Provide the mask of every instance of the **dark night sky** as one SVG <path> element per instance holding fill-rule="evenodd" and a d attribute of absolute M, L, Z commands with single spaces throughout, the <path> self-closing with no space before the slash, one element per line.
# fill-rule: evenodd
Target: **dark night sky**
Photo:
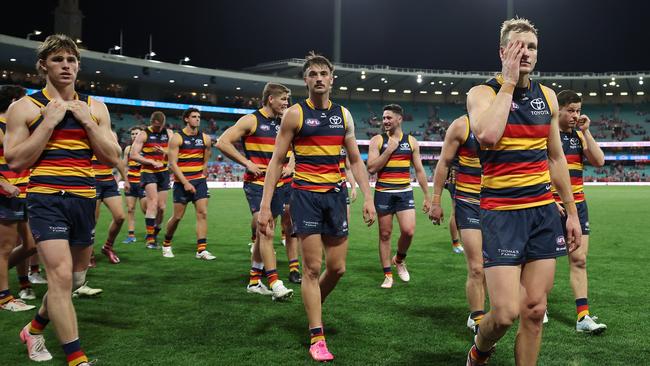
<path fill-rule="evenodd" d="M 192 65 L 236 70 L 263 62 L 294 57 L 303 57 L 311 48 L 331 56 L 333 47 L 333 0 L 275 0 L 161 1 L 113 0 L 109 1 L 79 0 L 84 17 L 83 36 L 84 44 L 90 49 L 104 52 L 119 41 L 120 28 L 124 31 L 124 55 L 142 57 L 148 49 L 148 35 L 153 34 L 153 47 L 159 60 L 175 63 L 184 56 L 190 56 Z M 342 62 L 400 67 L 465 70 L 495 70 L 500 68 L 497 53 L 499 26 L 506 16 L 506 0 L 343 0 L 343 18 Z M 599 0 L 515 0 L 515 13 L 532 20 L 540 31 L 540 53 L 537 71 L 618 71 L 650 69 L 650 60 L 647 49 L 650 41 L 650 1 L 632 0 L 605 1 Z M 0 24 L 0 33 L 23 37 L 33 29 L 41 29 L 48 35 L 54 28 L 53 11 L 59 1 L 13 1 L 3 5 L 3 18 Z"/>

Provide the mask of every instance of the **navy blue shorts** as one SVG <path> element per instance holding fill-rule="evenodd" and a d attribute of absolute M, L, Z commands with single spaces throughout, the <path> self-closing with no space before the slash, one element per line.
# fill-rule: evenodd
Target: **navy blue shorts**
<path fill-rule="evenodd" d="M 481 230 L 480 217 L 480 205 L 467 202 L 463 200 L 455 199 L 455 218 L 456 224 L 459 229 L 476 229 Z"/>
<path fill-rule="evenodd" d="M 70 245 L 88 246 L 94 243 L 95 214 L 96 200 L 67 194 L 62 195 L 30 193 L 27 198 L 29 221 L 33 237 L 37 243 L 48 240 L 67 240 Z"/>
<path fill-rule="evenodd" d="M 348 235 L 347 211 L 344 190 L 333 190 L 326 192 L 315 192 L 298 189 L 293 189 L 291 204 L 290 208 L 294 235 L 301 235 L 320 234 L 339 237 L 344 237 Z"/>
<path fill-rule="evenodd" d="M 413 190 L 402 192 L 375 191 L 374 198 L 375 207 L 378 214 L 393 214 L 397 212 L 411 209 L 415 209 Z"/>
<path fill-rule="evenodd" d="M 344 189 L 341 190 L 344 192 L 346 201 L 346 205 L 350 205 L 351 201 L 350 203 L 349 188 L 346 186 L 348 185 L 344 183 L 345 185 Z"/>
<path fill-rule="evenodd" d="M 244 191 L 252 214 L 259 212 L 263 193 L 263 187 L 264 186 L 248 182 L 244 182 Z M 284 193 L 282 187 L 274 189 L 274 194 L 272 198 L 271 205 L 271 211 L 274 218 L 282 214 L 284 210 L 283 195 Z"/>
<path fill-rule="evenodd" d="M 15 197 L 11 198 L 3 196 L 0 196 L 0 221 L 14 222 L 15 221 L 23 221 L 27 220 L 27 202 L 25 198 L 17 198 Z"/>
<path fill-rule="evenodd" d="M 455 197 L 456 187 L 457 186 L 453 183 L 445 182 L 444 188 L 448 190 L 452 199 L 452 203 Z"/>
<path fill-rule="evenodd" d="M 125 189 L 124 193 L 126 197 L 144 198 L 146 196 L 145 193 L 144 189 L 141 187 L 139 182 L 137 183 L 130 183 L 130 190 L 126 191 L 128 190 Z"/>
<path fill-rule="evenodd" d="M 120 195 L 116 181 L 113 179 L 109 181 L 96 181 L 96 199 L 101 200 L 112 197 L 116 196 L 120 196 Z"/>
<path fill-rule="evenodd" d="M 516 210 L 480 210 L 483 246 L 484 267 L 504 265 L 520 265 L 532 260 L 554 258 L 568 254 L 561 217 L 554 203 L 548 205 Z"/>
<path fill-rule="evenodd" d="M 291 197 L 293 188 L 291 187 L 291 183 L 285 183 L 284 185 L 279 188 L 276 189 L 282 192 L 281 194 L 283 205 L 290 205 Z"/>
<path fill-rule="evenodd" d="M 181 183 L 177 182 L 174 184 L 173 191 L 173 202 L 176 203 L 186 204 L 190 202 L 194 203 L 199 200 L 209 198 L 209 192 L 206 179 L 198 179 L 189 182 L 195 187 L 197 193 L 191 193 L 186 191 Z"/>
<path fill-rule="evenodd" d="M 586 201 L 576 203 L 577 211 L 581 227 L 582 235 L 589 235 L 590 231 L 589 221 L 588 214 L 588 207 Z M 562 220 L 563 224 L 563 228 L 566 236 L 566 221 L 567 217 L 563 215 Z"/>
<path fill-rule="evenodd" d="M 158 192 L 162 191 L 166 191 L 170 189 L 171 184 L 170 183 L 170 176 L 169 171 L 161 171 L 163 172 L 149 173 L 141 172 L 141 180 L 140 184 L 143 189 L 147 185 L 153 183 L 157 184 L 157 190 Z"/>

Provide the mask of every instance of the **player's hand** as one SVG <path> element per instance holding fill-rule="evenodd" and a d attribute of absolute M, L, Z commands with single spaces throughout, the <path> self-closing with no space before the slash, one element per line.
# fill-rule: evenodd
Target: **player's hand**
<path fill-rule="evenodd" d="M 566 242 L 569 254 L 579 248 L 581 244 L 582 234 L 580 223 L 577 214 L 567 216 L 566 227 L 566 234 L 567 232 Z"/>
<path fill-rule="evenodd" d="M 283 167 L 281 175 L 281 178 L 285 178 L 291 176 L 293 174 L 293 170 L 292 169 L 288 169 L 288 167 Z"/>
<path fill-rule="evenodd" d="M 376 210 L 374 205 L 374 201 L 366 199 L 364 202 L 363 211 L 363 219 L 367 226 L 370 226 L 375 222 L 376 218 Z"/>
<path fill-rule="evenodd" d="M 157 151 L 163 154 L 164 155 L 168 154 L 167 153 L 167 149 L 166 149 L 159 145 L 155 145 L 154 148 Z"/>
<path fill-rule="evenodd" d="M 183 185 L 184 190 L 187 192 L 194 194 L 196 193 L 196 188 L 189 182 L 188 182 Z"/>
<path fill-rule="evenodd" d="M 6 184 L 1 187 L 4 191 L 4 196 L 8 198 L 13 198 L 17 197 L 20 193 L 20 189 L 14 185 Z"/>
<path fill-rule="evenodd" d="M 429 218 L 434 225 L 440 225 L 443 221 L 444 223 L 444 214 L 441 205 L 438 203 L 433 203 L 428 213 Z"/>
<path fill-rule="evenodd" d="M 125 182 L 124 180 L 123 187 L 125 192 L 130 192 L 131 190 L 131 186 L 129 181 L 127 179 Z"/>
<path fill-rule="evenodd" d="M 258 177 L 262 175 L 263 175 L 263 171 L 254 163 L 249 160 L 246 164 L 246 168 L 254 177 Z"/>
<path fill-rule="evenodd" d="M 399 146 L 399 140 L 393 137 L 390 137 L 387 142 L 387 150 L 392 152 L 396 150 Z"/>
<path fill-rule="evenodd" d="M 275 220 L 273 219 L 270 207 L 261 206 L 258 213 L 257 220 L 257 226 L 261 233 L 271 236 L 273 235 L 274 231 Z"/>
<path fill-rule="evenodd" d="M 520 64 L 524 51 L 524 44 L 520 41 L 510 41 L 504 50 L 501 56 L 502 66 L 502 75 L 505 83 L 511 83 L 514 87 L 518 82 L 519 78 Z"/>
<path fill-rule="evenodd" d="M 159 161 L 155 160 L 153 160 L 151 166 L 155 169 L 159 169 L 163 167 L 163 163 Z"/>
<path fill-rule="evenodd" d="M 563 217 L 566 216 L 566 211 L 564 207 L 562 205 L 557 202 L 555 202 L 557 208 L 560 215 L 561 216 Z"/>
<path fill-rule="evenodd" d="M 351 203 L 355 202 L 358 196 L 358 193 L 356 187 L 352 187 L 350 190 L 350 194 L 349 199 L 350 197 L 350 203 Z"/>
<path fill-rule="evenodd" d="M 589 129 L 590 123 L 591 122 L 589 117 L 588 116 L 583 114 L 578 119 L 577 125 L 581 132 L 584 132 Z"/>
<path fill-rule="evenodd" d="M 67 101 L 67 109 L 72 112 L 74 116 L 84 128 L 93 128 L 98 126 L 97 122 L 92 118 L 89 105 L 86 103 L 79 100 Z"/>
<path fill-rule="evenodd" d="M 432 205 L 432 201 L 430 197 L 428 197 L 425 195 L 423 202 L 422 210 L 424 214 L 428 214 L 430 212 Z"/>
<path fill-rule="evenodd" d="M 68 109 L 67 103 L 57 99 L 52 99 L 45 107 L 41 108 L 41 114 L 44 120 L 50 123 L 54 127 L 60 123 L 63 119 Z"/>

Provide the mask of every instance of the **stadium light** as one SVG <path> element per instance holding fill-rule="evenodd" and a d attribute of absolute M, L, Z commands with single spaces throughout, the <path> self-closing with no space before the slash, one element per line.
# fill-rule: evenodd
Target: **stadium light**
<path fill-rule="evenodd" d="M 183 65 L 183 62 L 188 62 L 190 61 L 190 57 L 186 56 L 185 57 L 179 60 L 179 65 Z"/>
<path fill-rule="evenodd" d="M 43 33 L 39 30 L 35 30 L 32 32 L 27 34 L 26 39 L 29 40 L 30 40 L 32 36 L 37 36 Z"/>
<path fill-rule="evenodd" d="M 358 87 L 357 89 L 356 87 L 356 91 L 362 92 L 366 90 L 362 87 Z"/>
<path fill-rule="evenodd" d="M 434 94 L 437 95 L 442 95 L 442 91 L 434 91 Z"/>
<path fill-rule="evenodd" d="M 236 90 L 239 91 L 241 90 L 241 87 L 238 86 L 237 88 L 236 86 Z"/>
<path fill-rule="evenodd" d="M 643 85 L 644 83 L 644 81 L 643 80 L 639 80 L 639 85 Z"/>
<path fill-rule="evenodd" d="M 363 74 L 359 77 L 363 80 L 366 79 L 366 75 L 364 74 Z"/>
<path fill-rule="evenodd" d="M 114 46 L 108 49 L 108 54 L 112 54 L 113 51 L 118 51 L 122 48 L 120 46 L 116 45 L 114 45 Z"/>
<path fill-rule="evenodd" d="M 620 95 L 623 96 L 627 96 L 628 94 L 628 92 L 621 92 Z"/>
<path fill-rule="evenodd" d="M 379 92 L 380 90 L 381 89 L 374 88 L 370 90 L 373 92 Z"/>
<path fill-rule="evenodd" d="M 402 93 L 407 94 L 411 94 L 412 91 L 408 89 L 402 91 L 404 92 Z"/>
<path fill-rule="evenodd" d="M 453 91 L 452 90 L 451 95 L 459 95 L 459 92 L 457 91 Z"/>
<path fill-rule="evenodd" d="M 341 86 L 338 88 L 342 91 L 344 91 L 348 90 L 348 87 L 347 86 Z"/>
<path fill-rule="evenodd" d="M 589 96 L 597 96 L 597 93 L 595 92 L 591 92 L 590 91 Z"/>
<path fill-rule="evenodd" d="M 425 94 L 429 93 L 425 90 L 422 90 L 418 92 L 421 94 Z"/>
<path fill-rule="evenodd" d="M 83 42 L 80 38 L 76 38 L 75 42 L 78 44 L 81 44 Z"/>
<path fill-rule="evenodd" d="M 644 94 L 644 92 L 642 91 L 638 91 L 636 94 L 636 95 L 641 96 L 645 95 Z"/>
<path fill-rule="evenodd" d="M 138 75 L 134 75 L 133 77 L 134 79 L 138 79 L 140 77 Z"/>
<path fill-rule="evenodd" d="M 607 96 L 613 96 L 613 93 L 612 92 L 608 92 L 604 94 Z"/>
<path fill-rule="evenodd" d="M 607 87 L 607 84 L 606 83 L 601 86 L 606 87 Z"/>
<path fill-rule="evenodd" d="M 579 96 L 580 96 L 584 95 L 580 92 L 575 93 Z"/>
<path fill-rule="evenodd" d="M 16 62 L 16 59 L 14 58 L 10 58 L 10 62 Z"/>
<path fill-rule="evenodd" d="M 169 82 L 170 83 L 175 83 L 175 80 L 174 79 L 170 79 Z"/>
<path fill-rule="evenodd" d="M 613 79 L 610 83 L 609 81 L 609 85 L 611 86 L 615 86 L 616 84 L 616 83 Z"/>
<path fill-rule="evenodd" d="M 394 89 L 388 89 L 388 92 L 391 93 L 396 93 L 396 90 Z"/>
<path fill-rule="evenodd" d="M 154 51 L 151 51 L 146 54 L 145 53 L 144 59 L 146 60 L 150 60 L 157 55 L 156 54 Z"/>
<path fill-rule="evenodd" d="M 204 83 L 203 86 L 206 87 L 209 85 L 206 83 Z"/>
<path fill-rule="evenodd" d="M 96 70 L 95 73 L 97 74 L 101 74 L 101 71 L 100 70 Z"/>

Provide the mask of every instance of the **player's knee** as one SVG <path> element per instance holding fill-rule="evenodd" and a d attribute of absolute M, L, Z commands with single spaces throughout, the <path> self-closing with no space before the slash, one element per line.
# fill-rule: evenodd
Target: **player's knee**
<path fill-rule="evenodd" d="M 580 269 L 586 269 L 587 263 L 587 256 L 584 254 L 576 254 L 572 255 L 570 263 L 572 267 L 574 267 Z"/>
<path fill-rule="evenodd" d="M 157 211 L 160 212 L 164 212 L 166 208 L 166 203 L 158 203 L 157 207 Z"/>
<path fill-rule="evenodd" d="M 541 324 L 546 310 L 546 301 L 539 301 L 541 302 L 529 303 L 523 308 L 521 316 L 532 323 L 537 324 Z"/>
<path fill-rule="evenodd" d="M 73 274 L 69 267 L 62 265 L 51 268 L 47 268 L 48 282 L 48 291 L 51 290 L 55 291 L 58 290 L 69 290 L 73 283 Z"/>
<path fill-rule="evenodd" d="M 72 275 L 72 291 L 76 290 L 85 284 L 86 280 L 86 274 L 87 270 L 83 270 L 85 271 L 77 272 L 73 272 Z"/>
<path fill-rule="evenodd" d="M 415 231 L 415 226 L 408 226 L 401 229 L 401 235 L 403 238 L 412 239 L 414 235 Z"/>
<path fill-rule="evenodd" d="M 343 264 L 337 264 L 329 266 L 327 268 L 328 273 L 330 273 L 338 277 L 342 277 L 345 273 L 346 272 L 346 268 L 345 263 L 341 263 Z"/>
<path fill-rule="evenodd" d="M 319 265 L 310 265 L 303 262 L 303 278 L 307 277 L 307 279 L 318 281 L 320 277 L 320 271 L 321 267 L 319 263 Z"/>
<path fill-rule="evenodd" d="M 474 280 L 478 280 L 482 281 L 484 276 L 484 272 L 483 265 L 482 263 L 470 263 L 469 268 L 469 277 Z"/>
<path fill-rule="evenodd" d="M 197 220 L 203 220 L 203 221 L 207 220 L 207 210 L 197 210 L 196 214 Z"/>
<path fill-rule="evenodd" d="M 117 213 L 119 214 L 115 215 L 113 219 L 115 223 L 119 226 L 120 226 L 124 223 L 125 219 L 125 217 L 124 213 Z"/>
<path fill-rule="evenodd" d="M 519 316 L 519 312 L 516 306 L 505 306 L 501 307 L 496 307 L 491 309 L 493 318 L 495 323 L 496 327 L 505 328 L 509 328 L 516 321 Z"/>
<path fill-rule="evenodd" d="M 390 241 L 391 237 L 391 230 L 387 230 L 383 229 L 385 230 L 380 230 L 380 240 L 383 241 Z"/>

